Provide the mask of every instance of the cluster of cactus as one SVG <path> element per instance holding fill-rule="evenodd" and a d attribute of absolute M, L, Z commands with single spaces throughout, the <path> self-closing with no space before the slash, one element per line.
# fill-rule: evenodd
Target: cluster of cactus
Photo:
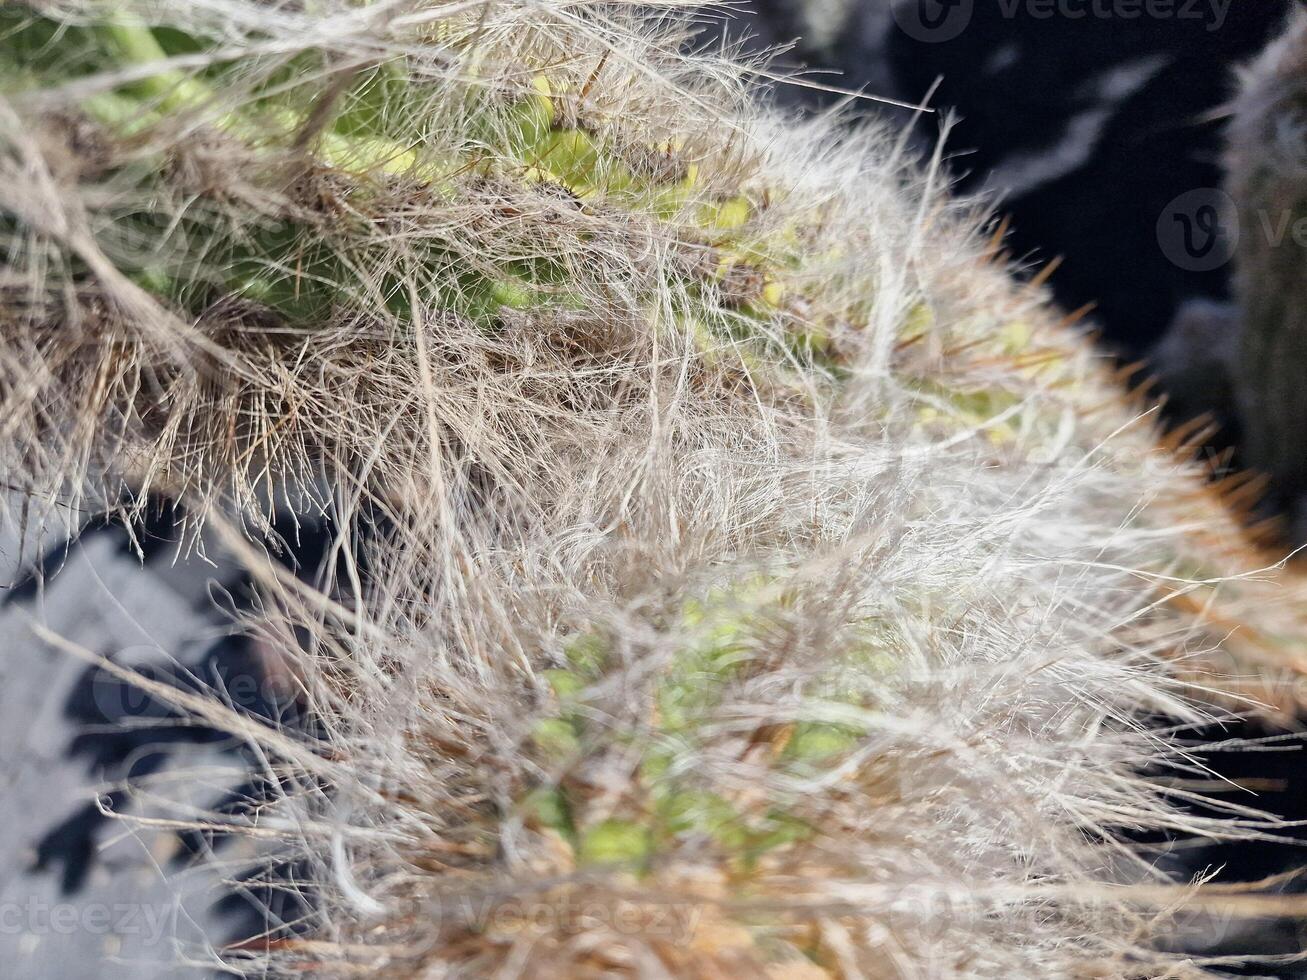
<path fill-rule="evenodd" d="M 1191 431 L 1160 445 L 1152 421 L 1034 286 L 1017 288 L 968 207 L 949 202 L 890 133 L 780 117 L 753 103 L 745 67 L 688 51 L 686 20 L 624 4 L 189 0 L 156 3 L 32 0 L 0 11 L 0 241 L 8 274 L 0 293 L 0 460 L 28 497 L 131 509 L 152 492 L 170 495 L 249 566 L 262 598 L 252 629 L 291 664 L 318 738 L 257 725 L 213 703 L 202 710 L 260 748 L 279 798 L 241 814 L 195 814 L 195 826 L 279 841 L 314 868 L 312 922 L 223 953 L 232 969 L 294 973 L 773 976 L 942 975 L 1201 975 L 1203 965 L 1162 952 L 1166 910 L 1185 899 L 1120 840 L 1121 827 L 1228 835 L 1221 822 L 1178 813 L 1150 772 L 1187 761 L 1147 717 L 1196 721 L 1211 653 L 1285 670 L 1302 625 L 1276 584 L 1251 575 L 1262 559 L 1182 450 Z M 275 506 L 329 513 L 341 529 L 335 574 L 314 590 L 258 550 Z M 661 929 L 665 908 L 693 909 L 689 932 Z M 596 911 L 582 922 L 560 912 L 580 900 Z"/>

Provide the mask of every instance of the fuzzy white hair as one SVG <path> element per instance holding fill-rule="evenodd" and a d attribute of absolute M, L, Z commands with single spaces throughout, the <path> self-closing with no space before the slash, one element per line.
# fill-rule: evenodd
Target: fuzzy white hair
<path fill-rule="evenodd" d="M 1206 965 L 1162 950 L 1178 912 L 1241 902 L 1230 894 L 1170 885 L 1126 831 L 1208 836 L 1263 834 L 1272 824 L 1234 803 L 1224 821 L 1184 813 L 1186 760 L 1173 731 L 1217 712 L 1194 699 L 1207 686 L 1235 690 L 1249 665 L 1290 672 L 1301 628 L 1283 578 L 1224 508 L 1248 488 L 1236 477 L 1213 490 L 1185 451 L 1193 431 L 1159 442 L 1151 410 L 1122 391 L 1080 331 L 1049 308 L 1038 283 L 1019 287 L 977 229 L 983 214 L 943 195 L 938 161 L 909 161 L 896 134 L 828 118 L 799 122 L 751 102 L 751 67 L 690 51 L 678 6 L 533 0 L 38 2 L 24 14 L 45 29 L 25 70 L 0 74 L 0 226 L 9 257 L 0 305 L 0 461 L 27 493 L 101 507 L 159 490 L 211 524 L 261 585 L 261 609 L 247 627 L 290 662 L 315 733 L 278 730 L 194 695 L 156 692 L 250 741 L 279 795 L 238 816 L 170 812 L 170 822 L 248 834 L 309 862 L 314 912 L 310 934 L 220 951 L 228 967 L 251 975 L 975 977 L 1204 976 Z M 257 545 L 276 502 L 332 514 L 341 530 L 324 591 L 289 576 Z M 543 113 L 551 150 L 523 157 L 522 112 Z M 330 300 L 301 313 L 313 289 Z"/>

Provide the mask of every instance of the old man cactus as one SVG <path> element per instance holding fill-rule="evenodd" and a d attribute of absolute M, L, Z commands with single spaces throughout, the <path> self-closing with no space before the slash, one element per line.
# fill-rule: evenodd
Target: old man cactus
<path fill-rule="evenodd" d="M 1126 394 L 1069 319 L 1047 308 L 1038 284 L 1016 287 L 970 208 L 950 202 L 892 133 L 826 120 L 795 122 L 752 102 L 752 68 L 694 50 L 676 6 L 472 0 L 31 1 L 0 12 L 0 243 L 6 258 L 0 303 L 0 459 L 25 499 L 134 510 L 150 492 L 170 495 L 249 567 L 262 601 L 246 627 L 289 663 L 312 726 L 281 731 L 190 695 L 181 706 L 257 745 L 277 798 L 233 813 L 168 812 L 172 824 L 248 835 L 312 868 L 310 919 L 220 953 L 232 969 L 313 975 L 1200 976 L 1204 965 L 1162 951 L 1175 906 L 1235 900 L 1173 885 L 1120 839 L 1125 828 L 1222 835 L 1250 830 L 1178 812 L 1184 794 L 1152 777 L 1188 763 L 1153 719 L 1198 721 L 1201 692 L 1237 704 L 1247 675 L 1291 706 L 1303 632 L 1288 590 L 1225 507 L 1248 496 L 1240 477 L 1209 488 L 1179 434 L 1162 444 L 1143 398 Z M 262 549 L 272 508 L 330 514 L 341 534 L 321 590 L 286 574 Z"/>

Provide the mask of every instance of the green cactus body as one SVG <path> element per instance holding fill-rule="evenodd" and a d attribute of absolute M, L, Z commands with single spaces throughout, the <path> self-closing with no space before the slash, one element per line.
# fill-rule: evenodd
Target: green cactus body
<path fill-rule="evenodd" d="M 560 783 L 529 790 L 520 808 L 527 819 L 564 836 L 580 865 L 615 864 L 642 875 L 671 859 L 686 841 L 709 840 L 742 889 L 759 862 L 774 852 L 813 840 L 816 830 L 796 813 L 769 800 L 730 799 L 682 763 L 702 749 L 699 732 L 721 712 L 731 692 L 757 670 L 755 635 L 767 627 L 774 583 L 762 579 L 712 592 L 703 600 L 687 600 L 681 607 L 676 628 L 677 648 L 647 693 L 647 729 L 628 735 L 607 728 L 590 692 L 621 667 L 604 632 L 587 632 L 569 642 L 565 654 L 568 666 L 545 672 L 554 703 L 532 730 L 531 741 L 545 768 L 565 775 Z M 862 733 L 855 724 L 800 719 L 765 733 L 759 749 L 773 773 L 812 778 L 838 765 L 858 747 Z M 565 777 L 593 753 L 609 751 L 616 742 L 637 748 L 640 759 L 617 815 L 588 819 L 586 792 Z M 867 696 L 869 678 L 891 674 L 895 668 L 880 628 L 874 624 L 850 633 L 863 639 L 852 642 L 847 658 L 814 680 L 846 699 L 834 703 L 858 710 Z M 857 672 L 851 684 L 846 673 Z"/>

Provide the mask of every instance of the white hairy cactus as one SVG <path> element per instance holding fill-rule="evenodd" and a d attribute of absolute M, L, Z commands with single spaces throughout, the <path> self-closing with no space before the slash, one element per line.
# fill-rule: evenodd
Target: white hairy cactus
<path fill-rule="evenodd" d="M 685 20 L 673 4 L 454 1 L 37 0 L 5 9 L 0 111 L 0 244 L 7 256 L 0 315 L 0 461 L 28 495 L 66 494 L 88 508 L 162 491 L 217 528 L 263 589 L 260 614 L 246 625 L 291 663 L 313 733 L 278 730 L 195 696 L 157 692 L 256 746 L 279 796 L 234 816 L 168 810 L 169 822 L 248 834 L 308 861 L 314 915 L 301 934 L 220 951 L 233 970 L 307 976 L 1200 976 L 1204 965 L 1162 951 L 1176 908 L 1228 900 L 1171 884 L 1121 837 L 1126 829 L 1215 836 L 1257 832 L 1255 814 L 1232 805 L 1229 821 L 1187 816 L 1157 775 L 1188 764 L 1161 727 L 1203 719 L 1195 691 L 1236 685 L 1243 664 L 1292 671 L 1301 628 L 1282 584 L 1219 500 L 1239 504 L 1238 480 L 1212 490 L 1139 400 L 1126 396 L 1085 339 L 1031 287 L 1013 284 L 972 209 L 943 197 L 935 168 L 904 159 L 895 133 L 785 118 L 751 102 L 748 67 L 685 52 Z M 322 592 L 286 575 L 261 549 L 262 518 L 274 504 L 331 514 L 342 531 Z"/>

